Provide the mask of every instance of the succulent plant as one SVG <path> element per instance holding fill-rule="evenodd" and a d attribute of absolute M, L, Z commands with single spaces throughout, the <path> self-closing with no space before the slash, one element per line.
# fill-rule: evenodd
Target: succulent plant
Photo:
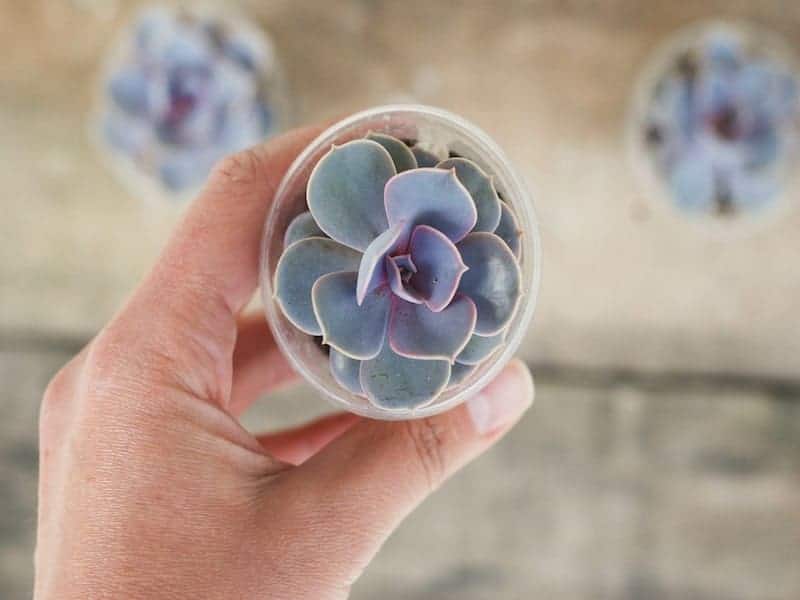
<path fill-rule="evenodd" d="M 121 155 L 143 173 L 156 178 L 170 191 L 179 191 L 200 185 L 217 159 L 260 141 L 274 129 L 274 104 L 268 80 L 274 68 L 271 50 L 262 37 L 241 24 L 186 12 L 157 8 L 144 12 L 136 22 L 117 59 L 110 68 L 105 85 L 106 104 L 102 124 L 104 138 L 115 152 Z"/>
<path fill-rule="evenodd" d="M 774 201 L 781 189 L 781 166 L 790 148 L 797 143 L 798 80 L 789 65 L 770 54 L 761 37 L 752 39 L 739 29 L 712 27 L 701 32 L 689 46 L 674 54 L 671 64 L 654 85 L 648 104 L 642 133 L 645 143 L 657 170 L 665 180 L 673 198 L 679 207 L 692 213 L 726 215 L 764 207 Z"/>
<path fill-rule="evenodd" d="M 520 299 L 519 230 L 514 211 L 499 198 L 491 177 L 474 162 L 457 156 L 442 160 L 432 153 L 385 134 L 374 133 L 332 148 L 314 167 L 306 188 L 307 211 L 296 216 L 286 229 L 283 252 L 275 270 L 274 293 L 282 312 L 294 326 L 309 336 L 321 336 L 322 344 L 329 346 L 330 369 L 335 380 L 350 392 L 366 396 L 372 404 L 385 409 L 412 409 L 433 401 L 446 387 L 458 385 L 502 345 Z"/>

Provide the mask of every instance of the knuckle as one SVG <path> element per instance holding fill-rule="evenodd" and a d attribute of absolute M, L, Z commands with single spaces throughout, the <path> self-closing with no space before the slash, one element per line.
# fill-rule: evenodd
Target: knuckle
<path fill-rule="evenodd" d="M 124 362 L 125 354 L 122 350 L 124 339 L 116 334 L 116 329 L 112 323 L 92 343 L 87 354 L 87 371 L 91 376 L 91 380 L 101 380 L 114 377 Z"/>
<path fill-rule="evenodd" d="M 150 325 L 155 332 L 164 331 L 175 332 L 168 335 L 143 335 L 138 322 L 140 314 L 122 315 L 104 329 L 91 345 L 86 357 L 86 392 L 96 410 L 107 405 L 119 414 L 132 412 L 136 399 L 148 398 L 151 406 L 158 406 L 157 399 L 169 397 L 177 393 L 204 399 L 221 399 L 225 393 L 225 380 L 229 371 L 225 364 L 226 353 L 235 344 L 235 330 L 233 326 L 223 332 L 217 331 L 221 315 L 229 315 L 221 307 L 208 302 L 181 303 L 188 308 L 182 312 L 169 309 L 150 311 Z"/>
<path fill-rule="evenodd" d="M 77 395 L 77 382 L 82 374 L 85 364 L 86 347 L 81 352 L 72 358 L 56 372 L 47 385 L 43 394 L 40 407 L 38 424 L 40 441 L 45 442 L 58 435 L 59 431 L 65 426 L 65 413 L 68 412 L 67 406 L 74 402 Z"/>
<path fill-rule="evenodd" d="M 448 466 L 446 442 L 446 436 L 442 427 L 433 418 L 425 418 L 417 420 L 404 422 L 404 430 L 411 444 L 415 458 L 423 473 L 431 490 L 437 488 L 445 478 Z"/>
<path fill-rule="evenodd" d="M 87 358 L 86 378 L 87 386 L 84 400 L 92 403 L 92 412 L 99 413 L 104 412 L 105 408 L 118 409 L 123 403 L 118 401 L 124 399 L 140 398 L 147 397 L 156 391 L 151 384 L 153 379 L 152 374 L 147 372 L 140 363 L 143 361 L 154 362 L 143 349 L 126 340 L 124 336 L 116 334 L 115 328 L 111 326 L 93 343 Z"/>
<path fill-rule="evenodd" d="M 257 149 L 250 148 L 235 153 L 224 158 L 216 165 L 213 171 L 212 180 L 216 185 L 227 189 L 240 187 L 245 188 L 250 187 L 258 181 L 261 170 L 262 159 Z"/>
<path fill-rule="evenodd" d="M 42 400 L 43 410 L 51 410 L 62 402 L 65 397 L 70 391 L 72 375 L 71 374 L 71 365 L 68 364 L 61 368 L 52 378 L 45 389 Z"/>
<path fill-rule="evenodd" d="M 72 361 L 61 368 L 53 377 L 48 384 L 44 392 L 40 409 L 39 418 L 40 437 L 47 437 L 51 430 L 50 424 L 56 421 L 55 414 L 59 412 L 63 404 L 69 400 L 73 393 L 73 386 L 75 365 Z"/>

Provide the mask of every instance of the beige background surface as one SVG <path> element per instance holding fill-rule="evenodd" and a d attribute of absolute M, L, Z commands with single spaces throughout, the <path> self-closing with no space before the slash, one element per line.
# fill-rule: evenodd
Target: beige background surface
<path fill-rule="evenodd" d="M 391 539 L 354 593 L 355 598 L 462 600 L 494 598 L 605 599 L 789 600 L 800 597 L 800 376 L 800 261 L 798 189 L 789 198 L 791 209 L 778 220 L 720 235 L 675 216 L 637 183 L 625 152 L 624 129 L 632 88 L 650 53 L 677 27 L 715 15 L 744 18 L 776 29 L 800 50 L 800 4 L 792 1 L 508 1 L 273 0 L 238 3 L 272 33 L 293 91 L 295 123 L 314 121 L 388 101 L 415 100 L 457 111 L 481 126 L 503 146 L 534 189 L 545 251 L 541 303 L 521 354 L 533 365 L 539 384 L 537 405 L 512 436 L 428 501 Z M 0 599 L 30 597 L 32 536 L 35 521 L 36 419 L 39 398 L 50 375 L 109 318 L 153 260 L 181 210 L 127 194 L 87 142 L 87 120 L 94 76 L 118 29 L 138 3 L 107 0 L 0 0 L 0 425 Z M 245 421 L 254 430 L 294 423 L 329 408 L 303 386 L 257 405 Z"/>
<path fill-rule="evenodd" d="M 771 26 L 795 41 L 800 33 L 800 5 L 790 2 L 488 2 L 297 2 L 277 1 L 244 3 L 273 34 L 294 92 L 295 122 L 313 121 L 387 101 L 412 99 L 449 108 L 475 121 L 502 145 L 533 188 L 544 241 L 544 277 L 539 310 L 522 352 L 526 358 L 551 363 L 793 376 L 800 362 L 800 320 L 795 313 L 800 290 L 800 244 L 794 243 L 800 215 L 796 209 L 779 220 L 721 235 L 681 220 L 637 184 L 625 151 L 624 126 L 632 88 L 648 56 L 674 27 L 721 12 Z M 94 74 L 121 21 L 136 3 L 90 1 L 22 2 L 4 0 L 0 22 L 4 58 L 0 62 L 0 178 L 4 187 L 0 240 L 0 279 L 14 292 L 0 296 L 0 325 L 18 331 L 45 331 L 86 337 L 107 319 L 152 260 L 177 211 L 125 194 L 86 142 L 86 119 Z"/>

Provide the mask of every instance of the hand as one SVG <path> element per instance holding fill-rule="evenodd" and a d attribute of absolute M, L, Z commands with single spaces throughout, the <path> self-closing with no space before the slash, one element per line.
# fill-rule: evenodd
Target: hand
<path fill-rule="evenodd" d="M 194 598 L 318 600 L 346 598 L 350 587 L 403 517 L 452 473 L 492 445 L 511 427 L 533 400 L 532 379 L 523 364 L 515 360 L 481 394 L 446 414 L 410 422 L 379 422 L 339 413 L 294 430 L 254 437 L 236 419 L 258 395 L 293 378 L 263 319 L 239 315 L 257 286 L 259 238 L 273 192 L 292 159 L 319 131 L 305 128 L 227 159 L 215 169 L 203 194 L 193 203 L 155 266 L 119 314 L 52 381 L 45 395 L 40 416 L 40 475 L 35 597 L 41 600 Z"/>

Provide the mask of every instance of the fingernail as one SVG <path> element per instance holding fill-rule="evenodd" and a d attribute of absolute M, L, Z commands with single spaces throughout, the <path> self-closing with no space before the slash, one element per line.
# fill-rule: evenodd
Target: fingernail
<path fill-rule="evenodd" d="M 509 425 L 517 420 L 528 408 L 532 403 L 534 396 L 534 385 L 532 377 L 528 368 L 522 361 L 514 359 L 506 367 L 487 387 L 467 401 L 467 408 L 476 431 L 481 435 L 492 433 Z"/>

